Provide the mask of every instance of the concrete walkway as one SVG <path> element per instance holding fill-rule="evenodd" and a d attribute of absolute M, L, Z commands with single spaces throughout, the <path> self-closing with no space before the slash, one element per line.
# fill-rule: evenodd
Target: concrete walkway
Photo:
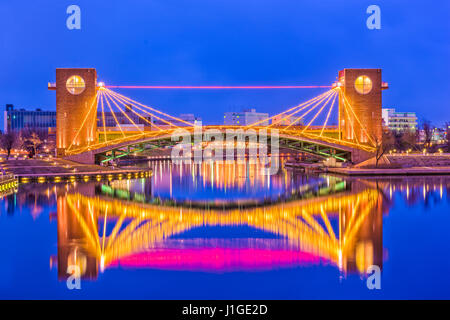
<path fill-rule="evenodd" d="M 111 179 L 134 178 L 143 178 L 151 175 L 150 169 L 146 168 L 120 168 L 104 167 L 97 165 L 87 165 L 60 159 L 43 160 L 35 159 L 29 159 L 25 160 L 9 160 L 0 163 L 0 167 L 7 173 L 19 177 L 19 182 L 27 182 L 37 180 L 44 181 L 57 180 L 71 180 L 75 179 L 80 180 L 104 178 Z"/>

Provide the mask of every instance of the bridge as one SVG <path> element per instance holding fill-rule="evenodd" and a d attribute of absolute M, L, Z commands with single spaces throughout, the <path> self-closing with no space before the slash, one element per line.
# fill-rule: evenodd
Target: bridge
<path fill-rule="evenodd" d="M 83 163 L 101 163 L 154 149 L 177 146 L 184 141 L 194 142 L 194 148 L 203 148 L 216 145 L 212 150 L 217 150 L 217 137 L 221 135 L 223 144 L 242 145 L 249 148 L 253 146 L 258 149 L 265 143 L 282 148 L 311 154 L 324 159 L 333 158 L 341 162 L 359 162 L 372 156 L 381 142 L 381 91 L 387 88 L 387 84 L 381 81 L 381 69 L 345 69 L 339 72 L 338 81 L 328 86 L 107 86 L 101 82 L 97 82 L 97 74 L 95 69 L 56 69 L 56 84 L 49 84 L 49 89 L 56 90 L 57 110 L 57 151 L 59 156 Z M 241 125 L 200 125 L 194 120 L 174 116 L 132 99 L 114 90 L 140 89 L 155 90 L 283 90 L 308 89 L 311 88 L 324 88 L 323 93 L 266 119 L 262 119 Z M 275 155 L 277 150 L 269 150 Z M 258 140 L 251 140 L 256 135 Z"/>

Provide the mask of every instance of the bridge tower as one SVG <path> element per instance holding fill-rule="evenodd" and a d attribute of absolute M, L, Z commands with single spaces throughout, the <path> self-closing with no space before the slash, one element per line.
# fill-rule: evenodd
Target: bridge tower
<path fill-rule="evenodd" d="M 339 71 L 338 84 L 341 88 L 341 93 L 339 99 L 339 127 L 342 140 L 357 141 L 363 144 L 371 144 L 371 142 L 380 143 L 382 138 L 382 90 L 388 88 L 386 83 L 382 83 L 382 73 L 381 69 L 346 69 Z M 346 107 L 345 102 L 351 104 L 352 108 Z"/>
<path fill-rule="evenodd" d="M 49 89 L 56 90 L 56 134 L 57 156 L 65 156 L 65 150 L 71 146 L 76 147 L 80 147 L 87 146 L 97 141 L 97 103 L 96 99 L 97 89 L 97 78 L 96 69 L 90 68 L 58 68 L 56 71 L 56 83 L 49 85 Z M 80 128 L 84 129 L 79 132 Z"/>

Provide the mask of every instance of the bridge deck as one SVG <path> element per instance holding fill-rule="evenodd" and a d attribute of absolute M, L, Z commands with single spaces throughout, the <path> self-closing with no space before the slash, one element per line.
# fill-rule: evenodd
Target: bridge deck
<path fill-rule="evenodd" d="M 151 149 L 160 148 L 166 146 L 173 146 L 181 140 L 181 136 L 189 136 L 191 141 L 195 141 L 195 134 L 203 134 L 207 131 L 216 130 L 226 135 L 235 133 L 240 129 L 244 135 L 254 133 L 267 132 L 267 142 L 270 146 L 272 135 L 273 134 L 278 136 L 280 148 L 286 148 L 301 152 L 305 152 L 313 154 L 323 158 L 335 158 L 339 161 L 352 161 L 356 162 L 363 158 L 368 158 L 368 153 L 373 152 L 374 148 L 363 145 L 357 145 L 351 142 L 328 137 L 324 135 L 320 136 L 311 132 L 304 132 L 297 130 L 281 131 L 277 129 L 268 129 L 263 127 L 245 131 L 245 127 L 233 126 L 205 126 L 198 132 L 195 127 L 188 127 L 176 130 L 177 129 L 166 130 L 161 132 L 157 131 L 144 132 L 139 134 L 126 136 L 118 140 L 100 143 L 95 144 L 81 149 L 74 149 L 67 153 L 69 159 L 86 163 L 99 162 L 98 158 L 109 159 L 115 159 L 114 152 L 118 152 L 122 155 L 137 152 L 141 152 L 147 149 Z"/>

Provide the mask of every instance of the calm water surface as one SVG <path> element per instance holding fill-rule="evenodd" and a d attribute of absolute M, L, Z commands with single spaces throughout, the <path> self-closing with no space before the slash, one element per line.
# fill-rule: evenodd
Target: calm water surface
<path fill-rule="evenodd" d="M 148 163 L 155 174 L 149 179 L 63 184 L 22 184 L 15 193 L 0 198 L 0 298 L 50 298 L 73 299 L 81 298 L 186 299 L 227 299 L 414 298 L 450 298 L 450 222 L 449 197 L 450 177 L 422 177 L 345 180 L 330 176 L 309 176 L 283 169 L 275 176 L 261 176 L 259 167 L 248 164 L 230 164 L 174 165 L 167 161 Z M 369 290 L 366 285 L 367 269 L 372 264 L 381 268 L 381 290 Z M 68 290 L 66 283 L 68 266 L 77 266 L 82 273 L 81 290 Z"/>

